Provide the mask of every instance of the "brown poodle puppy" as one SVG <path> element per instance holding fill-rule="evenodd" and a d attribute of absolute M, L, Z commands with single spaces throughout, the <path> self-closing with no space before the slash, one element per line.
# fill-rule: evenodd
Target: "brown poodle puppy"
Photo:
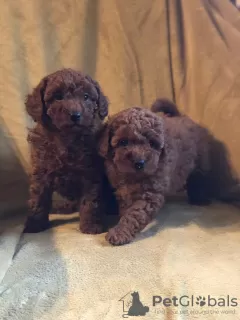
<path fill-rule="evenodd" d="M 196 204 L 208 204 L 211 197 L 208 186 L 207 176 L 210 169 L 209 158 L 209 135 L 206 129 L 200 127 L 187 117 L 180 114 L 177 108 L 171 101 L 158 99 L 151 108 L 155 112 L 162 112 L 168 116 L 160 116 L 147 109 L 136 107 L 125 110 L 112 117 L 106 126 L 100 142 L 100 153 L 105 159 L 105 166 L 110 181 L 114 189 L 119 203 L 120 217 L 119 223 L 108 232 L 106 238 L 112 245 L 122 245 L 130 242 L 138 232 L 145 228 L 165 202 L 165 197 L 181 190 L 186 186 L 190 202 Z"/>
<path fill-rule="evenodd" d="M 80 202 L 81 221 L 80 228 L 83 233 L 98 233 L 102 231 L 101 214 L 103 210 L 104 170 L 102 161 L 97 152 L 97 137 L 102 126 L 103 120 L 108 115 L 108 101 L 100 88 L 99 84 L 90 77 L 71 69 L 63 69 L 45 77 L 27 98 L 26 105 L 26 110 L 36 123 L 35 127 L 29 131 L 28 140 L 31 147 L 32 170 L 30 178 L 30 186 L 29 215 L 25 227 L 25 232 L 39 232 L 45 230 L 49 225 L 49 214 L 52 204 L 52 195 L 55 191 L 71 201 Z"/>

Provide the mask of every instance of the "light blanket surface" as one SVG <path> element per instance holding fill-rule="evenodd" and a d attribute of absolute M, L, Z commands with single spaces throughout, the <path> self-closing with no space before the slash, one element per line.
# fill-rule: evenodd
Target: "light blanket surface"
<path fill-rule="evenodd" d="M 11 222 L 11 227 L 6 223 L 5 231 L 1 237 L 0 257 L 1 261 L 0 308 L 0 320 L 47 320 L 51 319 L 68 320 L 117 320 L 127 313 L 132 303 L 132 292 L 137 291 L 144 306 L 148 306 L 149 310 L 145 316 L 129 317 L 129 319 L 190 319 L 209 319 L 236 320 L 240 319 L 240 307 L 200 306 L 196 304 L 198 296 L 207 298 L 222 299 L 237 298 L 239 305 L 240 271 L 239 233 L 240 223 L 239 210 L 233 207 L 215 204 L 210 207 L 202 208 L 187 206 L 184 202 L 168 204 L 155 221 L 142 232 L 132 244 L 115 248 L 106 243 L 104 234 L 95 236 L 81 234 L 78 230 L 78 215 L 64 216 L 52 216 L 54 226 L 51 230 L 35 235 L 25 235 L 20 237 L 21 221 Z M 187 296 L 181 300 L 185 306 L 193 294 L 194 306 L 165 307 L 162 302 L 153 307 L 153 295 L 167 298 Z M 210 304 L 214 305 L 214 300 L 210 300 Z"/>

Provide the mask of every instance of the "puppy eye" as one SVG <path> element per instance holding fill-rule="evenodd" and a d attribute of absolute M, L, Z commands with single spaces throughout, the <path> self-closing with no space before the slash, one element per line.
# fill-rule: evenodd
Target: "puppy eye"
<path fill-rule="evenodd" d="M 63 98 L 63 93 L 59 92 L 56 92 L 54 95 L 54 99 L 56 100 L 60 100 L 58 101 L 63 100 L 64 96 Z"/>
<path fill-rule="evenodd" d="M 84 95 L 84 99 L 86 102 L 89 98 L 89 96 L 86 92 Z"/>
<path fill-rule="evenodd" d="M 150 143 L 150 147 L 156 149 L 160 148 L 159 147 L 159 146 L 158 142 L 157 142 L 153 140 L 152 140 L 148 143 Z"/>
<path fill-rule="evenodd" d="M 127 146 L 128 144 L 128 140 L 126 139 L 121 139 L 120 141 L 119 139 L 118 146 Z"/>

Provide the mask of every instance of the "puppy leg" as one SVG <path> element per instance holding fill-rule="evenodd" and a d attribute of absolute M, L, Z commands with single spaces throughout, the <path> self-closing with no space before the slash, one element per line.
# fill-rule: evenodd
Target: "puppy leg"
<path fill-rule="evenodd" d="M 187 180 L 187 184 L 186 184 L 189 203 L 193 205 L 207 205 L 211 203 L 212 195 L 211 179 L 209 177 L 210 170 L 211 166 L 210 167 L 209 147 L 208 143 L 204 143 L 200 148 L 198 160 L 197 167 L 190 175 Z"/>
<path fill-rule="evenodd" d="M 199 171 L 195 170 L 195 171 L 191 173 L 187 180 L 187 186 L 186 184 L 189 203 L 193 205 L 197 205 L 201 206 L 208 205 L 211 203 L 210 188 L 210 182 L 206 173 Z"/>
<path fill-rule="evenodd" d="M 136 234 L 143 230 L 153 218 L 157 211 L 163 206 L 164 202 L 164 196 L 157 194 L 143 195 L 141 199 L 134 201 L 130 207 L 124 208 L 124 199 L 120 203 L 120 215 L 121 217 L 119 223 L 114 227 L 110 229 L 106 236 L 106 240 L 113 245 L 121 245 L 126 244 L 132 241 Z"/>
<path fill-rule="evenodd" d="M 90 185 L 86 188 L 86 185 L 84 189 L 85 190 L 80 203 L 80 231 L 81 231 L 86 234 L 98 234 L 102 232 L 103 230 L 102 218 L 104 209 L 102 204 L 102 195 L 101 184 L 97 183 L 98 184 Z"/>
<path fill-rule="evenodd" d="M 31 176 L 30 187 L 30 192 L 29 209 L 30 213 L 25 224 L 24 233 L 35 233 L 43 231 L 49 227 L 49 213 L 51 208 L 52 196 L 52 184 L 48 178 L 41 174 L 38 173 Z"/>

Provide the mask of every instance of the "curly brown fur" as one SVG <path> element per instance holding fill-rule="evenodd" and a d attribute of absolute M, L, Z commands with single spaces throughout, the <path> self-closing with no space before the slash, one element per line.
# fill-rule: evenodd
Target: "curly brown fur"
<path fill-rule="evenodd" d="M 71 69 L 63 69 L 45 77 L 27 98 L 26 103 L 26 110 L 36 123 L 35 127 L 29 131 L 28 139 L 31 149 L 32 170 L 30 180 L 29 216 L 25 226 L 25 232 L 39 232 L 46 229 L 49 225 L 49 214 L 52 204 L 52 195 L 54 191 L 76 204 L 77 200 L 81 218 L 80 230 L 85 233 L 99 233 L 102 229 L 100 218 L 103 207 L 103 186 L 104 182 L 103 175 L 103 163 L 97 152 L 97 136 L 102 126 L 103 120 L 108 115 L 108 100 L 104 95 L 98 83 L 88 76 Z"/>
<path fill-rule="evenodd" d="M 152 104 L 151 109 L 154 113 L 161 112 L 165 115 L 167 115 L 171 117 L 175 116 L 179 116 L 181 115 L 176 105 L 171 101 L 165 98 L 161 98 L 163 99 L 158 99 Z"/>
<path fill-rule="evenodd" d="M 158 102 L 161 110 L 155 106 L 154 110 L 178 116 L 161 117 L 147 109 L 136 107 L 125 110 L 112 117 L 106 126 L 100 142 L 100 153 L 105 159 L 105 165 L 109 180 L 116 191 L 116 195 L 119 203 L 120 215 L 119 223 L 108 232 L 106 238 L 112 245 L 120 245 L 128 243 L 134 238 L 136 234 L 145 228 L 165 202 L 165 197 L 181 190 L 187 185 L 189 200 L 195 204 L 204 204 L 209 203 L 211 196 L 207 187 L 207 177 L 210 169 L 209 152 L 209 142 L 210 136 L 206 130 L 196 124 L 186 116 L 180 114 L 170 101 L 164 107 Z"/>

